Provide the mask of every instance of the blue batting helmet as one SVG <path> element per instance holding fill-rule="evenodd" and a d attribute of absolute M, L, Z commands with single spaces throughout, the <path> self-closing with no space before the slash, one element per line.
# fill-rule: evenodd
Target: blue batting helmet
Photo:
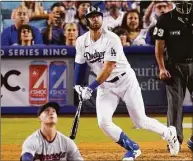
<path fill-rule="evenodd" d="M 85 17 L 87 18 L 93 15 L 98 14 L 102 16 L 103 18 L 103 13 L 101 11 L 99 7 L 90 6 L 87 10 Z"/>

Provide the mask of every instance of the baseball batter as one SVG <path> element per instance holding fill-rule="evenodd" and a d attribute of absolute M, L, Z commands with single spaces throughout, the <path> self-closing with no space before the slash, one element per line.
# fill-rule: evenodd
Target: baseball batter
<path fill-rule="evenodd" d="M 111 137 L 114 141 L 126 149 L 127 151 L 122 160 L 129 159 L 133 160 L 141 154 L 138 144 L 131 140 L 123 131 L 123 130 L 112 122 L 112 116 L 116 109 L 120 99 L 124 101 L 131 118 L 136 127 L 146 129 L 157 133 L 162 136 L 162 138 L 168 142 L 170 149 L 170 153 L 173 155 L 177 155 L 179 151 L 179 143 L 177 139 L 175 126 L 167 127 L 156 120 L 146 116 L 140 87 L 136 78 L 135 72 L 130 66 L 125 56 L 121 42 L 118 36 L 111 32 L 102 28 L 102 23 L 103 15 L 100 11 L 100 8 L 91 6 L 88 10 L 86 16 L 86 20 L 90 30 L 86 33 L 78 38 L 76 44 L 75 73 L 75 89 L 80 96 L 84 100 L 90 99 L 93 90 L 97 89 L 97 96 L 96 103 L 97 117 L 99 126 L 107 136 Z M 81 87 L 82 74 L 84 75 L 86 62 L 97 76 L 96 80 L 87 87 Z"/>
<path fill-rule="evenodd" d="M 79 160 L 83 160 L 79 151 L 77 147 L 73 141 L 69 138 L 63 135 L 63 134 L 56 130 L 57 116 L 59 109 L 60 108 L 58 104 L 53 102 L 50 102 L 39 108 L 38 113 L 39 119 L 41 123 L 41 128 L 28 137 L 24 142 L 22 148 L 21 159 L 19 160 L 24 161 L 42 161 L 47 160 L 56 161 Z"/>

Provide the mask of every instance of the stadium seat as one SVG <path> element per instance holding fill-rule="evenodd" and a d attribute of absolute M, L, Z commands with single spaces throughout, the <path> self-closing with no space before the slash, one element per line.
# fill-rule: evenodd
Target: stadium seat
<path fill-rule="evenodd" d="M 14 9 L 20 6 L 21 2 L 22 1 L 9 1 L 7 2 L 1 2 L 1 9 L 7 9 L 12 11 Z"/>
<path fill-rule="evenodd" d="M 91 3 L 93 4 L 91 5 L 98 6 L 101 10 L 105 10 L 105 5 L 103 1 L 92 1 Z"/>
<path fill-rule="evenodd" d="M 2 20 L 3 19 L 11 19 L 11 15 L 12 11 L 8 9 L 1 9 Z"/>
<path fill-rule="evenodd" d="M 1 34 L 3 30 L 3 23 L 1 23 L 0 31 Z M 2 22 L 2 16 L 1 14 L 0 21 L 1 22 Z"/>
<path fill-rule="evenodd" d="M 51 6 L 55 3 L 57 2 L 55 1 L 45 1 L 43 2 L 42 2 L 44 9 L 45 10 L 50 11 Z"/>
<path fill-rule="evenodd" d="M 40 32 L 43 28 L 45 28 L 47 24 L 47 21 L 45 20 L 32 20 L 34 21 L 30 21 L 29 24 L 39 29 Z M 14 24 L 12 20 L 10 19 L 4 19 L 3 22 L 3 29 L 4 29 Z"/>
<path fill-rule="evenodd" d="M 3 22 L 3 29 L 4 29 L 12 25 L 13 23 L 14 22 L 10 19 L 4 19 Z"/>
<path fill-rule="evenodd" d="M 13 2 L 1 2 L 1 11 L 2 19 L 10 19 L 11 17 L 12 10 L 18 7 L 21 3 L 22 2 L 19 2 L 15 1 L 17 2 L 11 1 Z"/>
<path fill-rule="evenodd" d="M 33 26 L 38 28 L 41 33 L 42 29 L 46 27 L 47 25 L 47 20 L 33 20 L 32 22 L 31 20 L 29 24 Z"/>

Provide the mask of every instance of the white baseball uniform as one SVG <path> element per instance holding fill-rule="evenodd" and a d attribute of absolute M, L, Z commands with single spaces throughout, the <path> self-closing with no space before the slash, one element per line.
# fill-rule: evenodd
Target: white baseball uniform
<path fill-rule="evenodd" d="M 58 131 L 57 132 L 55 139 L 51 142 L 47 141 L 44 137 L 39 129 L 27 138 L 24 142 L 22 148 L 22 155 L 27 152 L 32 154 L 34 158 L 34 161 L 37 161 L 42 160 L 40 161 L 49 160 L 60 161 L 79 160 L 83 160 L 83 159 L 75 143 L 69 138 L 64 135 Z"/>
<path fill-rule="evenodd" d="M 159 134 L 164 138 L 167 136 L 168 130 L 166 126 L 160 123 L 156 120 L 146 116 L 144 108 L 144 103 L 142 97 L 141 90 L 134 71 L 130 66 L 125 56 L 121 42 L 119 37 L 115 34 L 105 29 L 102 29 L 102 34 L 100 38 L 95 42 L 91 39 L 90 35 L 90 31 L 81 36 L 77 39 L 76 46 L 76 53 L 75 62 L 81 64 L 87 62 L 91 69 L 97 76 L 103 69 L 103 61 L 112 61 L 116 62 L 116 65 L 112 72 L 107 81 L 109 81 L 116 77 L 120 78 L 116 82 L 112 83 L 106 81 L 99 86 L 97 90 L 96 108 L 99 127 L 110 137 L 117 142 L 119 139 L 122 130 L 112 122 L 112 116 L 116 109 L 120 99 L 122 99 L 126 104 L 126 106 L 132 120 L 137 127 L 145 129 L 150 130 Z"/>
<path fill-rule="evenodd" d="M 112 61 L 116 62 L 116 65 L 108 79 L 98 87 L 97 92 L 96 106 L 98 122 L 100 128 L 110 137 L 117 142 L 119 139 L 122 130 L 112 122 L 112 116 L 116 109 L 120 99 L 122 99 L 125 103 L 128 111 L 132 120 L 137 127 L 145 129 L 150 130 L 159 134 L 164 138 L 166 138 L 168 131 L 167 127 L 156 120 L 146 116 L 144 106 L 141 90 L 134 71 L 131 67 L 127 60 L 123 51 L 123 48 L 119 37 L 115 34 L 105 29 L 102 29 L 102 34 L 100 38 L 95 42 L 91 39 L 90 35 L 90 31 L 79 37 L 76 42 L 76 53 L 75 62 L 81 64 L 87 62 L 93 72 L 97 75 L 103 70 L 103 61 Z M 116 77 L 120 78 L 116 82 L 112 83 L 107 81 L 111 80 Z"/>

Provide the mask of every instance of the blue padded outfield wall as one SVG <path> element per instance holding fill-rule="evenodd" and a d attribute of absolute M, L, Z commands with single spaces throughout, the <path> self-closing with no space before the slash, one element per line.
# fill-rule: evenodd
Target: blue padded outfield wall
<path fill-rule="evenodd" d="M 24 47 L 15 46 L 9 47 L 1 47 L 1 54 L 1 113 L 4 114 L 35 114 L 38 106 L 40 106 L 48 101 L 57 101 L 61 106 L 61 114 L 75 114 L 77 99 L 74 95 L 73 84 L 75 50 L 73 47 L 61 46 L 38 46 Z M 136 73 L 141 88 L 147 114 L 148 113 L 166 113 L 167 109 L 167 101 L 164 83 L 158 79 L 159 72 L 156 63 L 154 53 L 154 47 L 148 46 L 140 46 L 138 47 L 125 47 L 124 49 L 126 56 L 132 67 Z M 95 102 L 96 93 L 93 93 L 93 96 L 91 100 L 85 102 L 83 106 L 82 113 L 96 113 Z M 188 91 L 183 104 L 185 113 L 193 113 L 192 103 Z M 116 113 L 127 113 L 127 111 L 124 103 L 120 101 L 120 103 L 117 108 Z M 92 82 L 96 77 L 93 73 L 88 71 L 87 76 L 85 79 L 88 83 Z M 53 85 L 57 84 L 57 86 Z"/>

